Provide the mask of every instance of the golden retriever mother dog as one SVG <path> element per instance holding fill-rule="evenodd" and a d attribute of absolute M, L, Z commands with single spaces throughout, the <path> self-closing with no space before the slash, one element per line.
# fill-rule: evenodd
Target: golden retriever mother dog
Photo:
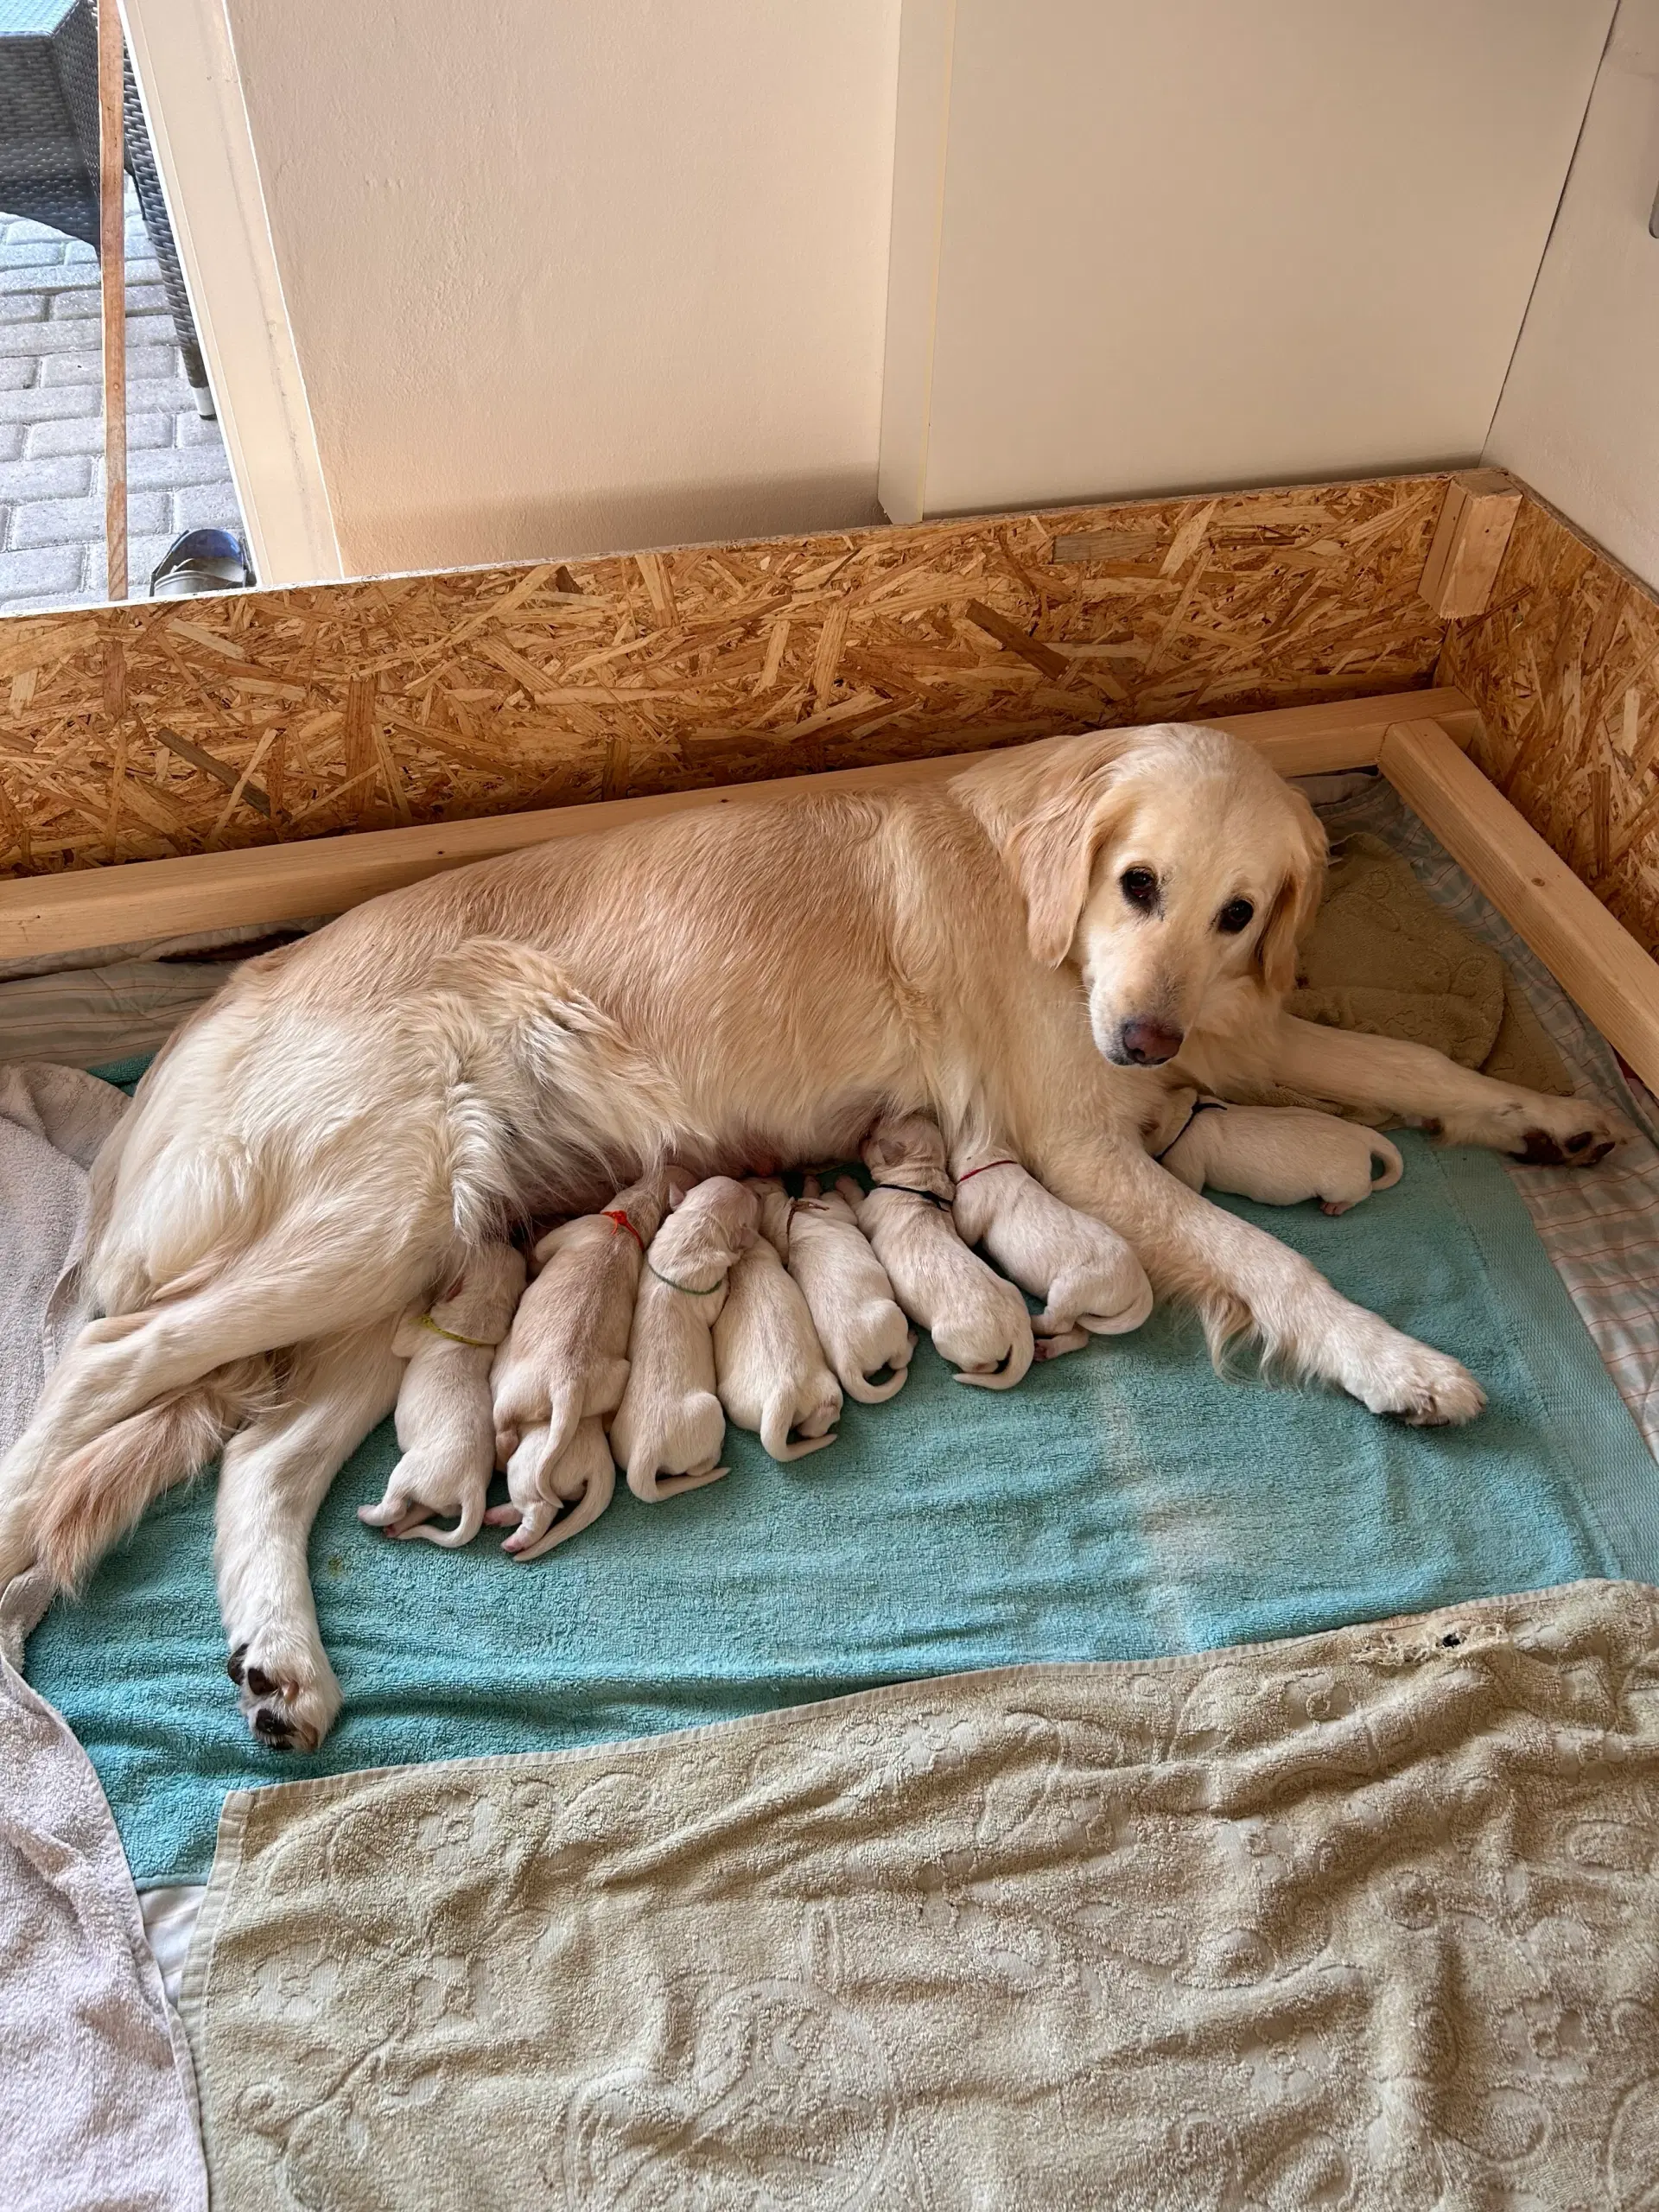
<path fill-rule="evenodd" d="M 1140 1133 L 1155 1089 L 1179 1081 L 1238 1098 L 1275 1082 L 1535 1159 L 1590 1161 L 1618 1132 L 1591 1106 L 1501 1087 L 1421 1047 L 1304 1025 L 1281 1010 L 1320 889 L 1325 839 L 1309 806 L 1246 745 L 1204 728 L 1167 725 L 1084 736 L 983 761 L 938 785 L 716 806 L 531 849 L 375 899 L 306 940 L 246 963 L 158 1058 L 95 1170 L 89 1283 L 101 1312 L 54 1371 L 30 1426 L 0 1465 L 0 1582 L 38 1557 L 68 1586 L 157 1491 L 224 1449 L 218 1501 L 217 1573 L 234 1676 L 253 1729 L 271 1744 L 315 1745 L 338 1711 L 339 1690 L 319 1639 L 305 1563 L 308 1525 L 337 1468 L 397 1396 L 392 1334 L 508 1222 L 586 1211 L 632 1177 L 672 1159 L 698 1174 L 850 1154 L 880 1110 L 930 1112 L 952 1149 L 978 1135 L 1009 1149 L 1066 1204 L 1097 1215 L 1132 1240 L 1157 1290 L 1197 1306 L 1214 1349 L 1247 1332 L 1273 1363 L 1414 1422 L 1465 1421 L 1484 1401 L 1467 1370 L 1341 1297 L 1302 1257 L 1196 1195 L 1146 1155 Z"/>

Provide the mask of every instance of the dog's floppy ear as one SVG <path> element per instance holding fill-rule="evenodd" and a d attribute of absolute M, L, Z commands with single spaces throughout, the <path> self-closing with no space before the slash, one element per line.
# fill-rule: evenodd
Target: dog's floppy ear
<path fill-rule="evenodd" d="M 1297 978 L 1297 951 L 1317 912 L 1324 891 L 1327 849 L 1326 832 L 1306 799 L 1299 793 L 1294 795 L 1300 814 L 1301 843 L 1289 873 L 1274 899 L 1255 949 L 1255 963 L 1265 988 L 1280 1000 L 1294 988 Z"/>
<path fill-rule="evenodd" d="M 669 1211 L 677 1210 L 692 1190 L 696 1188 L 700 1179 L 690 1170 L 675 1163 L 670 1163 L 664 1170 Z"/>
<path fill-rule="evenodd" d="M 1027 907 L 1028 944 L 1033 958 L 1046 967 L 1058 967 L 1069 953 L 1088 894 L 1096 853 L 1128 802 L 1118 783 L 1118 767 L 1135 733 L 1099 732 L 1065 743 L 1034 777 L 1027 763 L 993 770 L 984 778 L 986 823 L 1010 869 Z"/>

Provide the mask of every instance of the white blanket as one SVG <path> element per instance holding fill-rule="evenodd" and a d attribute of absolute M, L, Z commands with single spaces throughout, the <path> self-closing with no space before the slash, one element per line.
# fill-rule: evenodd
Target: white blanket
<path fill-rule="evenodd" d="M 57 1713 L 27 1686 L 13 1663 L 51 1593 L 38 1571 L 0 1591 L 0 2203 L 38 2212 L 205 2212 L 207 2195 L 189 2053 L 146 1936 L 131 1878 L 103 1789 L 86 1756 Z M 82 1317 L 77 1266 L 86 1225 L 90 1161 L 127 1106 L 122 1093 L 74 1069 L 25 1064 L 0 1069 L 0 1449 L 10 1444 L 28 1419 L 46 1374 Z"/>

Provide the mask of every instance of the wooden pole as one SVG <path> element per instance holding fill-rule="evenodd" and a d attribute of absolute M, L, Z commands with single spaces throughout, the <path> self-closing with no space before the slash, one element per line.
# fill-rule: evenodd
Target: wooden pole
<path fill-rule="evenodd" d="M 106 596 L 112 602 L 128 598 L 124 239 L 124 43 L 118 0 L 98 0 L 98 70 L 100 128 L 100 235 L 105 491 Z"/>

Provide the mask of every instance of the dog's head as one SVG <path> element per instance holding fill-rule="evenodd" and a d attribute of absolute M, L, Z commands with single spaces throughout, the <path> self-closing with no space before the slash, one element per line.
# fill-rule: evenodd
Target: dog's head
<path fill-rule="evenodd" d="M 930 1191 L 948 1202 L 954 1195 L 954 1186 L 946 1173 L 944 1141 L 937 1125 L 925 1114 L 886 1115 L 873 1126 L 861 1147 L 862 1160 L 874 1182 L 902 1185 L 916 1190 Z"/>
<path fill-rule="evenodd" d="M 697 1182 L 674 1201 L 677 1228 L 674 1255 L 677 1266 L 729 1268 L 753 1243 L 759 1229 L 759 1205 L 754 1193 L 733 1178 L 715 1175 Z M 670 1196 L 681 1185 L 671 1170 Z"/>
<path fill-rule="evenodd" d="M 1212 991 L 1228 982 L 1249 982 L 1277 1000 L 1294 985 L 1297 944 L 1316 912 L 1323 882 L 1326 837 L 1311 807 L 1249 746 L 1219 731 L 1169 723 L 1140 730 L 1094 734 L 1057 747 L 1035 775 L 1013 760 L 982 771 L 976 803 L 1024 899 L 1031 955 L 1046 967 L 1076 961 L 1088 993 L 1091 1030 L 1103 1056 L 1122 1065 L 1172 1060 Z"/>

